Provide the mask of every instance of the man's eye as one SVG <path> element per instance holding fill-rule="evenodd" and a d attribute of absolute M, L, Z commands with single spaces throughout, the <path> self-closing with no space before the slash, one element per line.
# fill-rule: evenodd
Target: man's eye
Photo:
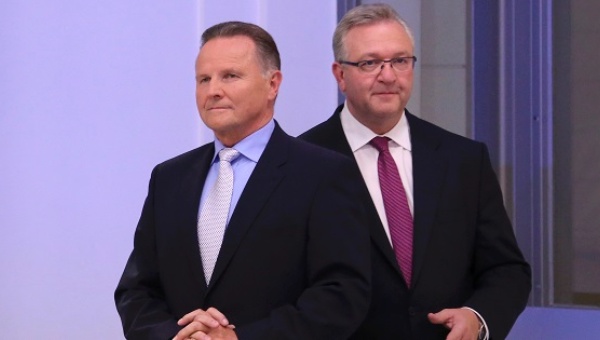
<path fill-rule="evenodd" d="M 197 78 L 197 82 L 200 84 L 202 84 L 207 83 L 210 79 L 207 77 L 203 77 L 201 78 Z"/>
<path fill-rule="evenodd" d="M 230 79 L 237 78 L 237 75 L 230 73 L 228 75 L 227 73 L 224 77 L 224 79 Z"/>
<path fill-rule="evenodd" d="M 395 59 L 394 58 L 393 63 L 398 64 L 406 64 L 408 62 L 407 58 L 401 57 Z"/>
<path fill-rule="evenodd" d="M 366 60 L 362 62 L 363 66 L 373 66 L 377 64 L 377 60 Z"/>

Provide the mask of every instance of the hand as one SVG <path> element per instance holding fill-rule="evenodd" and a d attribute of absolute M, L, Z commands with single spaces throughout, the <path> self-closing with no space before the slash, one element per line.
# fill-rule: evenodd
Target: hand
<path fill-rule="evenodd" d="M 429 321 L 434 324 L 441 324 L 450 330 L 446 340 L 475 340 L 478 338 L 479 324 L 479 320 L 475 313 L 470 310 L 462 308 L 457 309 L 445 309 L 437 313 L 429 313 L 428 316 Z"/>
<path fill-rule="evenodd" d="M 208 335 L 210 340 L 236 340 L 238 339 L 236 334 L 233 330 L 233 327 L 230 325 L 226 327 L 221 326 L 211 329 L 207 335 Z"/>
<path fill-rule="evenodd" d="M 179 326 L 186 326 L 181 329 L 173 339 L 174 340 L 186 340 L 190 339 L 201 340 L 207 340 L 212 338 L 207 335 L 213 330 L 220 328 L 227 328 L 233 333 L 232 329 L 236 327 L 230 324 L 226 317 L 219 311 L 215 308 L 211 307 L 205 311 L 201 309 L 193 311 L 185 315 L 177 322 Z"/>

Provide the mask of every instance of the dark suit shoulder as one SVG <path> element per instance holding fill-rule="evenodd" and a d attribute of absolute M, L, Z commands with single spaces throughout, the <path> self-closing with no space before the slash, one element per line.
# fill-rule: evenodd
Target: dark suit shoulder
<path fill-rule="evenodd" d="M 407 118 L 409 123 L 411 138 L 413 145 L 423 143 L 437 149 L 449 152 L 455 155 L 475 153 L 480 154 L 486 147 L 484 143 L 465 137 L 449 131 L 439 126 L 408 113 Z"/>
<path fill-rule="evenodd" d="M 315 126 L 298 136 L 298 138 L 315 143 L 319 144 L 319 142 L 329 139 L 328 134 L 330 130 L 329 123 L 328 121 L 324 121 Z"/>
<path fill-rule="evenodd" d="M 344 156 L 331 150 L 317 145 L 309 142 L 299 137 L 295 138 L 293 136 L 290 145 L 292 150 L 296 152 L 302 153 L 311 157 L 320 158 L 325 157 L 348 158 Z"/>
<path fill-rule="evenodd" d="M 337 166 L 340 164 L 349 166 L 353 164 L 352 159 L 342 154 L 329 149 L 298 138 L 293 138 L 290 144 L 290 158 L 298 160 L 305 163 L 304 167 L 312 167 L 329 168 Z"/>
<path fill-rule="evenodd" d="M 349 157 L 353 158 L 353 154 L 345 135 L 341 124 L 340 113 L 342 106 L 340 106 L 330 118 L 300 135 L 299 138 L 306 141 L 341 153 Z"/>
<path fill-rule="evenodd" d="M 299 135 L 299 138 L 319 145 L 327 144 L 329 142 L 333 139 L 336 139 L 342 137 L 345 139 L 341 125 L 340 113 L 343 108 L 343 105 L 339 105 L 336 109 L 332 116 L 325 121 L 318 124 L 310 129 Z"/>
<path fill-rule="evenodd" d="M 210 158 L 214 153 L 214 143 L 207 143 L 207 144 L 180 154 L 164 161 L 156 165 L 154 169 L 155 171 L 159 170 L 162 171 L 175 169 L 180 168 L 184 169 L 189 167 L 194 164 L 203 159 Z"/>

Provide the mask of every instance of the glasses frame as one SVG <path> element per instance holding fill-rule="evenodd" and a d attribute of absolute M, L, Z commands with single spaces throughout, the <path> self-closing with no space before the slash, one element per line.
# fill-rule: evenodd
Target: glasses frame
<path fill-rule="evenodd" d="M 414 69 L 415 65 L 417 61 L 417 56 L 407 56 L 405 57 L 399 57 L 387 59 L 374 59 L 362 60 L 355 62 L 344 60 L 339 60 L 338 63 L 352 66 L 356 67 L 360 70 L 367 73 L 375 72 L 377 69 L 382 70 L 385 64 L 389 63 L 391 68 L 396 71 L 400 71 L 401 72 L 410 69 L 410 67 L 405 69 L 398 69 L 393 66 L 393 62 L 401 59 L 405 60 L 412 59 L 412 68 Z M 369 62 L 374 62 L 377 64 L 381 63 L 381 66 L 375 66 L 372 70 L 362 68 Z"/>

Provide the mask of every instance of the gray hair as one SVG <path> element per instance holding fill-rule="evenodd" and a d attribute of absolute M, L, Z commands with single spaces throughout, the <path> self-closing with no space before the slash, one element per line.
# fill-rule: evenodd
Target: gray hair
<path fill-rule="evenodd" d="M 223 37 L 245 36 L 249 38 L 256 44 L 257 56 L 264 72 L 281 69 L 281 64 L 280 55 L 275 42 L 271 35 L 265 30 L 259 26 L 254 24 L 236 21 L 230 21 L 217 24 L 205 30 L 201 39 L 201 46 L 203 46 L 209 41 L 216 38 Z"/>
<path fill-rule="evenodd" d="M 336 61 L 344 60 L 347 56 L 347 52 L 344 45 L 344 39 L 350 30 L 355 27 L 360 26 L 373 24 L 386 21 L 397 22 L 404 28 L 413 46 L 414 46 L 414 40 L 412 32 L 407 24 L 392 7 L 386 4 L 364 4 L 353 8 L 345 14 L 336 27 L 333 38 L 333 47 L 334 57 Z"/>

